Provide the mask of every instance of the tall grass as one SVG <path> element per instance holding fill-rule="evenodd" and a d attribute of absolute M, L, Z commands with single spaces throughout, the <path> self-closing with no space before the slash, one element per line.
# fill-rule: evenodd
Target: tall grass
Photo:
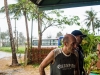
<path fill-rule="evenodd" d="M 12 52 L 11 49 L 11 47 L 0 47 L 0 51 L 8 52 Z M 24 46 L 20 46 L 19 48 L 18 46 L 18 51 L 16 48 L 16 52 L 19 53 L 24 53 L 25 51 L 25 47 Z"/>

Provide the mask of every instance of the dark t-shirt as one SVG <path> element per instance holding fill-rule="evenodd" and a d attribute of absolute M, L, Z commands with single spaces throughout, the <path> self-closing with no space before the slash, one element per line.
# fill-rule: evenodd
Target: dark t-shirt
<path fill-rule="evenodd" d="M 65 55 L 62 51 L 61 49 L 55 49 L 54 51 L 55 55 L 55 59 L 54 63 L 50 64 L 50 70 L 51 68 L 50 72 L 51 70 L 50 75 L 74 75 L 74 73 L 76 62 L 76 58 L 75 54 Z"/>

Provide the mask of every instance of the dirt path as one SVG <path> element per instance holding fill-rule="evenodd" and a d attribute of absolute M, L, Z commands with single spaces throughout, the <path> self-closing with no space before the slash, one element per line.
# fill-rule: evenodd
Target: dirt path
<path fill-rule="evenodd" d="M 29 65 L 25 67 L 23 66 L 13 67 L 9 67 L 11 64 L 12 60 L 11 59 L 11 55 L 8 54 L 8 56 L 6 53 L 5 56 L 2 56 L 2 59 L 0 54 L 0 75 L 39 75 L 38 66 Z M 49 67 L 48 67 L 44 70 L 46 70 L 46 74 L 49 75 Z M 23 57 L 19 59 L 18 57 L 18 62 L 21 63 L 23 61 Z M 0 53 L 1 53 L 1 52 L 0 51 Z"/>

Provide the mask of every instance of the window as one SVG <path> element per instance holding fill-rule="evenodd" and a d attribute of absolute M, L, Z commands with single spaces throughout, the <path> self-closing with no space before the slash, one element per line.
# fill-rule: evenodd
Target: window
<path fill-rule="evenodd" d="M 57 46 L 58 44 L 58 39 L 42 39 L 42 46 Z M 33 40 L 33 46 L 38 46 L 38 40 Z"/>

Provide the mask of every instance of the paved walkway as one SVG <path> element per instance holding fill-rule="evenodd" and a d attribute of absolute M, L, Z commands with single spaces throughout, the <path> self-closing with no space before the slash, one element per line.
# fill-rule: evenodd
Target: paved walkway
<path fill-rule="evenodd" d="M 0 51 L 0 59 L 10 57 L 12 56 L 12 53 Z M 24 55 L 25 54 L 17 54 L 17 57 L 20 57 Z"/>
<path fill-rule="evenodd" d="M 12 56 L 12 54 L 7 52 L 0 51 L 0 59 L 3 58 L 7 57 Z"/>

